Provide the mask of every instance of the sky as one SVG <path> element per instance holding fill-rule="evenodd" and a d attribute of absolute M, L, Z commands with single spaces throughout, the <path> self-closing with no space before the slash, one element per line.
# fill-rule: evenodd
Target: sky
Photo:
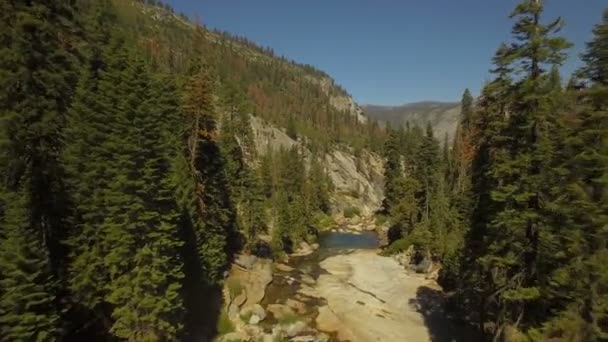
<path fill-rule="evenodd" d="M 177 11 L 200 19 L 207 27 L 220 29 L 246 37 L 263 46 L 270 46 L 276 53 L 301 63 L 310 64 L 326 72 L 347 90 L 361 104 L 395 105 L 426 100 L 447 101 L 459 101 L 464 88 L 469 88 L 476 96 L 485 81 L 490 79 L 491 59 L 500 43 L 509 40 L 513 21 L 507 17 L 519 0 L 167 0 Z M 608 0 L 546 0 L 545 20 L 561 16 L 567 23 L 561 33 L 575 45 L 570 51 L 570 57 L 561 70 L 565 78 L 580 65 L 579 55 L 584 50 L 584 43 L 590 39 L 593 25 L 600 22 L 602 10 L 608 7 Z"/>

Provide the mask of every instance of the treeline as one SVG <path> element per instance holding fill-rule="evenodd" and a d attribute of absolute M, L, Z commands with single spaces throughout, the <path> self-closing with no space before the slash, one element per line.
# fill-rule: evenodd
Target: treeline
<path fill-rule="evenodd" d="M 451 232 L 450 227 L 458 227 L 449 248 L 437 250 L 434 244 L 442 234 L 430 228 L 422 232 L 433 237 L 431 244 L 419 243 L 418 249 L 432 251 L 434 257 L 444 263 L 439 281 L 451 295 L 450 302 L 460 317 L 494 340 L 514 340 L 604 341 L 608 339 L 608 174 L 608 12 L 604 12 L 603 21 L 593 29 L 593 36 L 582 55 L 583 67 L 564 85 L 558 71 L 571 44 L 558 34 L 564 23 L 559 18 L 545 23 L 542 19 L 543 1 L 524 0 L 516 7 L 511 16 L 515 21 L 512 41 L 501 45 L 494 57 L 493 80 L 485 85 L 479 98 L 475 102 L 467 91 L 463 97 L 461 122 L 451 152 L 444 148 L 443 181 L 437 180 L 434 189 L 448 188 L 443 200 L 422 207 L 424 191 L 399 190 L 401 196 L 409 196 L 410 200 L 403 200 L 403 208 L 391 205 L 394 220 L 403 226 L 405 238 L 420 241 L 415 235 L 417 226 L 397 216 L 410 212 L 411 203 L 417 203 L 415 218 L 426 217 L 422 210 L 430 207 L 431 223 L 435 215 L 442 217 L 446 206 L 452 210 L 448 223 L 442 223 L 443 231 Z M 410 177 L 407 172 L 399 189 L 427 189 L 421 177 Z M 415 163 L 423 163 L 424 157 L 419 155 Z"/>
<path fill-rule="evenodd" d="M 78 7 L 61 1 L 40 2 L 0 1 L 0 157 L 0 341 L 104 340 L 159 341 L 208 339 L 214 334 L 219 300 L 218 288 L 234 252 L 253 250 L 264 235 L 277 234 L 271 253 L 282 253 L 303 239 L 314 240 L 316 218 L 328 209 L 330 184 L 317 156 L 305 155 L 296 149 L 266 153 L 262 161 L 253 144 L 249 112 L 254 105 L 242 89 L 222 80 L 207 60 L 213 55 L 195 34 L 189 44 L 194 50 L 180 69 L 150 55 L 120 20 L 120 11 L 111 0 L 77 2 Z"/>

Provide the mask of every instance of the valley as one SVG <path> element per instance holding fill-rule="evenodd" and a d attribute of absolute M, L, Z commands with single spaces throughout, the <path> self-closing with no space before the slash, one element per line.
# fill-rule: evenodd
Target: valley
<path fill-rule="evenodd" d="M 500 10 L 500 17 L 513 26 L 494 32 L 499 7 L 462 2 L 393 2 L 389 5 L 362 1 L 342 7 L 326 1 L 249 2 L 157 0 L 0 0 L 0 341 L 81 342 L 431 342 L 474 341 L 515 342 L 600 342 L 608 340 L 608 49 L 608 8 L 600 18 L 598 3 L 576 6 L 566 1 L 520 0 L 511 12 Z M 558 12 L 577 16 L 580 33 L 571 36 Z M 292 51 L 303 63 L 255 42 L 265 40 L 264 33 L 277 44 L 277 51 Z M 400 103 L 400 97 L 412 99 L 443 98 L 388 107 L 381 103 Z M 380 105 L 358 105 L 356 98 Z M 572 36 L 581 47 L 573 53 Z"/>

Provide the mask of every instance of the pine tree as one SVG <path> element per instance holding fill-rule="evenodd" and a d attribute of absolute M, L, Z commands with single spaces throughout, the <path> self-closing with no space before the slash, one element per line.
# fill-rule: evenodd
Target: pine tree
<path fill-rule="evenodd" d="M 248 242 L 253 242 L 256 237 L 267 229 L 266 222 L 266 217 L 264 204 L 265 200 L 261 182 L 259 178 L 253 171 L 247 171 L 245 183 L 249 185 L 248 186 L 241 204 L 242 211 L 241 218 L 241 225 L 245 234 L 245 236 Z"/>
<path fill-rule="evenodd" d="M 311 201 L 310 205 L 313 211 L 319 211 L 328 213 L 330 209 L 330 193 L 332 186 L 332 182 L 326 173 L 317 157 L 314 155 L 311 159 L 306 184 L 310 186 L 310 201 Z"/>
<path fill-rule="evenodd" d="M 177 235 L 178 214 L 169 177 L 172 153 L 170 136 L 178 136 L 169 132 L 175 123 L 177 108 L 175 89 L 168 80 L 155 80 L 144 62 L 125 48 L 123 37 L 116 36 L 102 59 L 106 67 L 98 80 L 92 78 L 90 72 L 85 72 L 66 132 L 74 134 L 66 147 L 64 161 L 71 193 L 77 204 L 74 219 L 75 228 L 70 243 L 73 248 L 72 289 L 84 305 L 104 316 L 103 308 L 111 303 L 112 319 L 111 333 L 122 338 L 173 339 L 179 334 L 182 308 L 180 292 L 182 274 L 181 262 L 177 256 L 180 245 Z M 136 263 L 144 248 L 155 257 L 154 262 Z M 145 282 L 146 286 L 131 286 L 139 281 Z"/>
<path fill-rule="evenodd" d="M 471 231 L 478 235 L 474 239 L 482 238 L 483 248 L 475 250 L 479 253 L 476 257 L 481 268 L 482 279 L 476 280 L 481 282 L 480 323 L 484 320 L 483 313 L 488 310 L 494 314 L 494 336 L 502 335 L 506 326 L 535 322 L 534 305 L 541 295 L 542 286 L 546 281 L 544 267 L 550 267 L 545 258 L 552 253 L 552 231 L 544 218 L 545 210 L 542 204 L 548 195 L 550 174 L 540 171 L 550 167 L 553 146 L 547 130 L 555 118 L 547 113 L 545 104 L 548 96 L 542 86 L 545 77 L 544 66 L 560 64 L 564 58 L 563 50 L 570 45 L 561 38 L 555 38 L 551 35 L 558 31 L 562 24 L 560 18 L 546 25 L 540 24 L 540 17 L 543 10 L 543 2 L 527 0 L 519 4 L 510 17 L 517 19 L 513 29 L 515 41 L 508 50 L 499 50 L 500 65 L 513 65 L 515 72 L 523 77 L 511 90 L 513 95 L 508 114 L 508 122 L 494 139 L 496 143 L 491 166 L 491 183 L 485 183 L 486 190 L 490 189 L 490 204 L 485 204 L 484 214 L 476 213 L 484 218 L 476 223 L 480 227 Z"/>
<path fill-rule="evenodd" d="M 464 92 L 462 96 L 461 105 L 461 128 L 466 131 L 468 131 L 472 116 L 473 116 L 473 98 L 468 88 Z"/>
<path fill-rule="evenodd" d="M 397 131 L 391 129 L 384 147 L 384 155 L 385 161 L 384 174 L 385 184 L 384 188 L 385 198 L 383 202 L 383 207 L 385 211 L 390 211 L 392 207 L 398 203 L 399 199 L 399 195 L 397 192 L 397 183 L 402 175 L 402 167 L 399 141 L 401 140 Z"/>
<path fill-rule="evenodd" d="M 0 222 L 2 226 L 0 240 L 0 341 L 53 341 L 60 337 L 60 327 L 59 314 L 56 307 L 56 290 L 57 282 L 52 273 L 47 250 L 39 238 L 40 232 L 32 229 L 28 211 L 30 207 L 27 191 L 7 193 L 3 199 L 5 205 L 3 218 Z"/>
<path fill-rule="evenodd" d="M 559 219 L 568 223 L 565 228 L 560 224 L 559 234 L 561 251 L 555 259 L 561 266 L 553 272 L 550 292 L 557 309 L 561 311 L 559 315 L 547 325 L 546 334 L 560 334 L 566 338 L 594 341 L 608 339 L 608 328 L 605 323 L 608 318 L 608 293 L 606 289 L 608 285 L 608 273 L 605 266 L 608 261 L 608 236 L 603 228 L 608 224 L 608 146 L 605 140 L 608 133 L 608 105 L 605 100 L 608 93 L 608 66 L 606 62 L 608 35 L 608 11 L 605 11 L 602 22 L 593 29 L 594 36 L 582 57 L 585 64 L 578 74 L 588 85 L 582 92 L 577 91 L 580 104 L 577 109 L 576 116 L 570 120 L 563 150 L 559 155 L 564 158 L 563 169 L 562 187 L 558 187 L 554 206 L 564 213 Z"/>
<path fill-rule="evenodd" d="M 186 157 L 190 166 L 190 172 L 193 178 L 196 198 L 196 209 L 191 208 L 190 212 L 196 213 L 194 216 L 198 255 L 202 264 L 207 282 L 212 283 L 219 281 L 222 271 L 226 267 L 229 251 L 237 249 L 236 226 L 236 215 L 231 196 L 229 181 L 226 176 L 224 160 L 217 139 L 215 104 L 213 98 L 213 79 L 209 68 L 196 60 L 192 66 L 184 85 L 182 101 L 182 109 L 186 122 Z"/>
<path fill-rule="evenodd" d="M 440 149 L 438 141 L 434 138 L 433 131 L 431 124 L 427 122 L 426 132 L 418 149 L 416 152 L 415 167 L 414 175 L 420 184 L 421 185 L 421 189 L 418 195 L 418 202 L 421 209 L 421 213 L 424 219 L 428 221 L 430 213 L 430 203 L 431 195 L 434 190 L 435 189 L 438 177 L 437 173 L 440 167 Z"/>
<path fill-rule="evenodd" d="M 29 191 L 27 204 L 32 206 L 27 210 L 33 229 L 38 231 L 49 252 L 50 264 L 57 275 L 62 276 L 65 265 L 65 250 L 61 244 L 65 232 L 63 219 L 66 212 L 66 204 L 57 153 L 61 149 L 60 136 L 77 78 L 75 71 L 76 57 L 75 48 L 76 40 L 72 5 L 63 2 L 35 3 L 23 1 L 9 2 L 5 1 L 1 3 L 0 26 L 0 40 L 2 44 L 0 58 L 0 117 L 2 121 L 3 136 L 6 158 L 1 170 L 7 191 Z"/>

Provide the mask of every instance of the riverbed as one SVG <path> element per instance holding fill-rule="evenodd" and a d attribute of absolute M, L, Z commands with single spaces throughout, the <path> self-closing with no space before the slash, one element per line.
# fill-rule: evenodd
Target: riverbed
<path fill-rule="evenodd" d="M 291 258 L 288 263 L 277 265 L 272 283 L 268 287 L 263 304 L 267 306 L 273 304 L 288 305 L 294 309 L 300 317 L 317 329 L 331 334 L 333 341 L 400 341 L 470 341 L 471 337 L 466 335 L 446 318 L 443 311 L 441 290 L 434 281 L 425 279 L 422 275 L 408 273 L 395 259 L 378 255 L 378 240 L 374 232 L 343 232 L 326 232 L 319 237 L 320 248 L 311 255 Z"/>

